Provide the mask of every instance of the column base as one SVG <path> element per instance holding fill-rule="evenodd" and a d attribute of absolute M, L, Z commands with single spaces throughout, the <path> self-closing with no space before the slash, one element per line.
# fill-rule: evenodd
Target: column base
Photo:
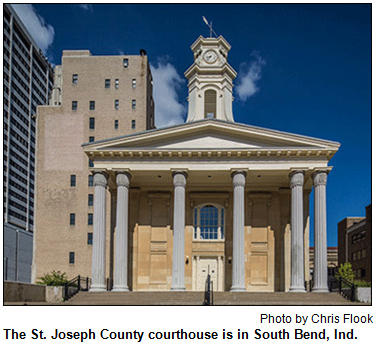
<path fill-rule="evenodd" d="M 171 291 L 186 291 L 186 288 L 184 287 L 171 287 Z"/>
<path fill-rule="evenodd" d="M 120 286 L 116 287 L 116 286 L 110 291 L 113 292 L 128 292 L 130 291 L 128 287 L 126 286 Z"/>
<path fill-rule="evenodd" d="M 326 287 L 314 287 L 311 292 L 316 293 L 329 293 L 329 289 Z"/>
<path fill-rule="evenodd" d="M 289 291 L 287 292 L 292 293 L 305 293 L 307 292 L 304 287 L 290 287 Z"/>
<path fill-rule="evenodd" d="M 92 286 L 89 290 L 89 292 L 106 292 L 107 290 L 105 286 Z"/>
<path fill-rule="evenodd" d="M 247 290 L 243 287 L 231 287 L 230 290 L 230 292 L 244 292 Z"/>

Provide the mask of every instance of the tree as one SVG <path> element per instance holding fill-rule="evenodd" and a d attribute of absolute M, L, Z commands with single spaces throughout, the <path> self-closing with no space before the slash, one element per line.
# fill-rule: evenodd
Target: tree
<path fill-rule="evenodd" d="M 66 276 L 66 272 L 62 273 L 59 271 L 53 271 L 50 273 L 48 273 L 43 276 L 37 279 L 41 280 L 36 283 L 40 285 L 55 286 L 62 286 L 68 281 Z"/>
<path fill-rule="evenodd" d="M 355 277 L 354 272 L 353 272 L 351 263 L 347 262 L 342 264 L 341 264 L 336 274 L 336 278 L 338 279 L 341 277 L 348 281 L 352 283 L 353 282 Z"/>

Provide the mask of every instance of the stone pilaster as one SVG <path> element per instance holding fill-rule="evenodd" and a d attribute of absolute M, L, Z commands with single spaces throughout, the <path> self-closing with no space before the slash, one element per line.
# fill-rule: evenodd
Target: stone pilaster
<path fill-rule="evenodd" d="M 174 197 L 174 208 L 173 231 L 173 259 L 172 282 L 171 290 L 176 291 L 185 291 L 185 283 L 184 279 L 185 273 L 185 264 L 184 260 L 185 248 L 185 191 L 187 174 L 183 171 L 173 171 Z"/>
<path fill-rule="evenodd" d="M 115 255 L 114 284 L 112 291 L 129 291 L 127 277 L 128 279 L 128 223 L 129 201 L 129 195 L 130 175 L 126 172 L 118 172 L 116 176 L 117 190 L 116 228 L 115 237 L 116 235 Z"/>
<path fill-rule="evenodd" d="M 94 199 L 94 212 L 93 235 L 92 262 L 92 278 L 90 292 L 99 292 L 106 291 L 105 274 L 105 265 L 106 219 L 106 192 L 108 175 L 103 172 L 94 172 L 94 186 L 95 190 Z"/>
<path fill-rule="evenodd" d="M 246 172 L 242 171 L 234 171 L 232 174 L 234 193 L 233 202 L 233 250 L 232 273 L 232 286 L 230 291 L 245 291 L 245 273 L 244 250 L 244 227 L 245 223 L 244 216 L 244 193 Z"/>
<path fill-rule="evenodd" d="M 305 292 L 304 279 L 304 233 L 303 210 L 303 195 L 304 173 L 303 171 L 294 171 L 289 175 L 290 179 L 291 195 L 291 284 L 289 292 Z"/>
<path fill-rule="evenodd" d="M 314 187 L 314 283 L 312 292 L 329 292 L 328 288 L 327 271 L 327 230 L 326 201 L 326 195 L 327 171 L 317 171 L 312 176 Z"/>

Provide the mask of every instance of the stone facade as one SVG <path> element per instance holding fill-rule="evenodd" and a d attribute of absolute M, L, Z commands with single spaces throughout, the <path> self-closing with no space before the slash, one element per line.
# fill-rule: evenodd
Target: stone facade
<path fill-rule="evenodd" d="M 66 221 L 85 194 L 73 198 L 59 211 L 65 223 L 58 229 L 51 229 L 52 219 L 56 219 L 58 202 L 51 200 L 50 193 L 54 194 L 63 180 L 57 170 L 49 191 L 46 185 L 40 184 L 41 202 L 38 217 L 43 232 L 54 242 L 52 246 L 44 242 L 45 247 L 38 245 L 36 267 L 38 272 L 55 269 L 66 271 L 71 278 L 79 274 L 92 277 L 91 291 L 105 291 L 108 278 L 114 291 L 141 290 L 203 290 L 206 276 L 210 273 L 215 291 L 280 291 L 305 292 L 305 281 L 309 280 L 309 194 L 314 184 L 317 195 L 316 211 L 320 211 L 315 228 L 321 237 L 326 237 L 325 187 L 321 180 L 332 169 L 327 165 L 339 147 L 338 143 L 235 123 L 227 101 L 232 100 L 232 79 L 237 75 L 227 63 L 227 54 L 231 46 L 222 38 L 199 38 L 193 45 L 194 63 L 186 73 L 189 83 L 189 114 L 186 124 L 119 136 L 104 132 L 105 139 L 83 144 L 76 157 L 82 159 L 82 152 L 92 163 L 94 202 L 92 208 L 82 208 L 78 214 L 85 220 L 86 212 L 93 212 L 93 246 L 85 244 L 88 227 L 83 222 L 71 228 Z M 74 264 L 68 265 L 68 254 L 71 250 L 76 253 L 77 259 Z M 321 291 L 326 283 L 324 277 L 315 283 Z M 44 116 L 40 116 L 38 128 L 45 129 Z M 320 271 L 325 262 L 325 257 L 316 260 Z M 45 110 L 45 118 L 54 111 L 51 107 Z M 53 204 L 57 208 L 48 214 L 48 208 Z M 61 163 L 68 177 L 68 166 Z M 323 240 L 317 246 L 322 247 L 327 245 Z M 58 201 L 69 196 L 62 193 Z M 321 249 L 316 255 L 327 255 Z"/>

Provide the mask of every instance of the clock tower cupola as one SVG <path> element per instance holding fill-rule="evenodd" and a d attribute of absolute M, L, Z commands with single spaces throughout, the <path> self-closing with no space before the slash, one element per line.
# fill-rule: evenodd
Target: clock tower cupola
<path fill-rule="evenodd" d="M 201 36 L 192 44 L 191 48 L 194 54 L 194 64 L 185 72 L 185 76 L 188 80 L 189 95 L 188 98 L 188 113 L 187 122 L 210 118 L 218 119 L 226 121 L 234 122 L 232 110 L 232 105 L 233 97 L 232 93 L 233 87 L 233 80 L 237 74 L 233 68 L 227 63 L 227 56 L 231 47 L 227 41 L 221 36 L 214 38 L 213 37 L 207 38 Z"/>

